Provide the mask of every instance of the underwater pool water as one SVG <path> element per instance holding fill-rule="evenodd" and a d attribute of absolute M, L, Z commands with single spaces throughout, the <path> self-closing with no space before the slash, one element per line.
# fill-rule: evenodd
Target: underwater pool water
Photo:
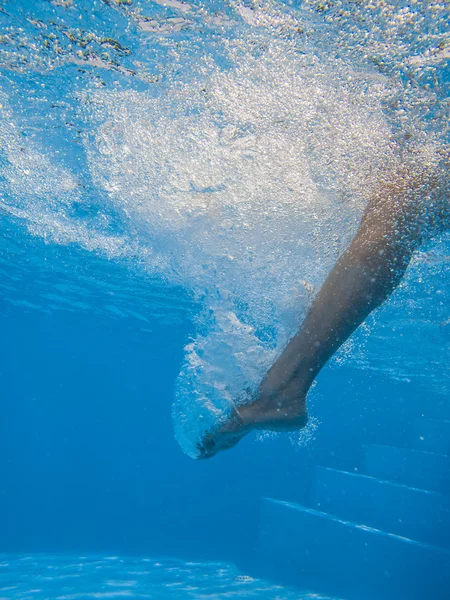
<path fill-rule="evenodd" d="M 0 566 L 0 597 L 10 599 L 29 599 L 53 598 L 57 600 L 69 600 L 126 597 L 139 599 L 150 598 L 156 599 L 259 598 L 271 600 L 332 600 L 326 596 L 310 593 L 299 596 L 298 592 L 242 574 L 232 565 L 222 562 L 193 562 L 164 558 L 160 559 L 111 556 L 98 556 L 40 555 L 34 556 L 2 555 Z"/>
<path fill-rule="evenodd" d="M 310 423 L 304 431 L 281 435 L 263 432 L 247 437 L 233 450 L 205 463 L 197 462 L 199 441 L 256 390 L 263 376 L 300 325 L 323 281 L 357 230 L 369 196 L 400 155 L 413 174 L 424 168 L 435 175 L 443 194 L 448 192 L 449 5 L 439 0 L 374 0 L 370 2 L 293 0 L 0 0 L 0 397 L 0 551 L 4 551 L 2 597 L 98 597 L 103 594 L 140 596 L 302 598 L 314 593 L 349 598 L 447 597 L 450 542 L 449 494 L 450 236 L 443 230 L 415 253 L 402 283 L 389 300 L 374 312 L 332 358 L 308 396 Z M 202 563 L 190 565 L 180 559 L 121 559 L 122 556 L 188 556 Z M 51 570 L 72 572 L 74 582 L 41 579 Z M 104 551 L 120 558 L 93 565 Z M 128 578 L 129 570 L 148 574 Z M 126 589 L 116 582 L 135 581 Z"/>

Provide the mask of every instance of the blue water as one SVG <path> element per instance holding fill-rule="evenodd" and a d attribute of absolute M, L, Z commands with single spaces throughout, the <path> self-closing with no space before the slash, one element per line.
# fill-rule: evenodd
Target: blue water
<path fill-rule="evenodd" d="M 305 600 L 310 599 L 327 600 L 327 596 L 309 593 L 299 596 L 298 592 L 242 574 L 232 565 L 224 562 L 198 562 L 164 558 L 160 559 L 94 555 L 89 556 L 40 554 L 36 556 L 16 555 L 1 555 L 0 586 L 1 598 L 19 599 L 44 597 L 59 600 L 71 600 L 91 598 L 107 598 L 128 597 L 140 599 L 149 598 L 197 599 L 214 598 L 262 598 L 276 600 L 281 596 L 287 600 Z"/>
<path fill-rule="evenodd" d="M 449 405 L 450 327 L 449 233 L 440 230 L 416 252 L 401 285 L 384 305 L 370 316 L 323 370 L 308 397 L 310 424 L 305 431 L 290 434 L 252 433 L 233 449 L 207 461 L 195 461 L 198 440 L 253 389 L 298 327 L 330 269 L 357 229 L 371 187 L 392 163 L 395 148 L 403 148 L 411 170 L 427 166 L 448 191 L 448 173 L 441 159 L 448 153 L 449 9 L 446 2 L 357 2 L 194 0 L 0 0 L 0 557 L 0 598 L 89 598 L 118 596 L 163 598 L 360 599 L 448 598 L 450 590 L 450 409 Z"/>

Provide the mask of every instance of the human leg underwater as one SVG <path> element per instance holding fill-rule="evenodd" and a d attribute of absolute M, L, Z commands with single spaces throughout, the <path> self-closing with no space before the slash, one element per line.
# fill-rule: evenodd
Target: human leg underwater
<path fill-rule="evenodd" d="M 290 341 L 264 378 L 254 399 L 248 403 L 233 408 L 231 417 L 226 423 L 207 435 L 199 447 L 199 458 L 210 458 L 218 452 L 232 447 L 251 430 L 290 431 L 300 429 L 307 424 L 306 396 L 314 379 L 330 358 L 372 311 L 387 299 L 402 279 L 413 253 L 428 235 L 423 219 L 425 199 L 432 198 L 436 185 L 429 176 L 414 177 L 396 172 L 373 194 L 354 239 L 331 271 L 298 332 Z M 433 222 L 437 217 L 427 210 L 427 220 Z"/>

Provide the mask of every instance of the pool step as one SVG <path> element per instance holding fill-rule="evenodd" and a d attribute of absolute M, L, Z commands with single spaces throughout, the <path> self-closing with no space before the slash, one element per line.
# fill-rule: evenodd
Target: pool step
<path fill-rule="evenodd" d="M 422 600 L 427 597 L 436 600 L 447 600 L 450 596 L 450 552 L 425 544 L 342 519 L 323 512 L 293 503 L 264 498 L 262 502 L 261 521 L 257 546 L 257 554 L 274 576 L 298 584 L 304 589 L 308 588 L 325 593 L 341 594 L 350 600 L 359 600 L 369 598 L 388 600 Z"/>
<path fill-rule="evenodd" d="M 418 450 L 430 452 L 445 455 L 450 455 L 450 420 L 441 420 L 422 418 L 414 420 L 413 427 L 413 447 Z"/>
<path fill-rule="evenodd" d="M 410 487 L 364 475 L 357 474 L 324 467 L 316 467 L 316 474 L 313 487 L 313 507 L 320 511 L 386 531 L 427 543 L 450 549 L 450 499 L 436 492 Z"/>
<path fill-rule="evenodd" d="M 391 446 L 374 444 L 364 446 L 364 462 L 363 469 L 365 474 L 381 479 L 413 487 L 439 492 L 445 494 L 450 494 L 450 460 L 448 456 L 429 452 L 399 448 Z"/>

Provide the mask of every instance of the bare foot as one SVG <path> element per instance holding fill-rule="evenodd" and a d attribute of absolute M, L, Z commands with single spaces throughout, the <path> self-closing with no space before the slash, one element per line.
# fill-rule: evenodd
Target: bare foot
<path fill-rule="evenodd" d="M 298 430 L 306 426 L 308 420 L 305 400 L 307 396 L 300 390 L 298 382 L 291 380 L 287 383 L 275 386 L 271 385 L 267 376 L 260 387 L 257 398 L 252 402 L 233 408 L 231 418 L 215 431 L 208 433 L 198 446 L 199 459 L 210 458 L 219 452 L 233 447 L 246 435 L 252 430 L 287 431 L 293 431 Z"/>
<path fill-rule="evenodd" d="M 197 446 L 198 454 L 197 459 L 203 459 L 210 458 L 220 451 L 229 449 L 233 447 L 248 433 L 252 430 L 252 427 L 243 420 L 238 409 L 234 406 L 231 416 L 226 422 L 222 424 L 215 430 L 207 433 L 201 442 Z"/>

